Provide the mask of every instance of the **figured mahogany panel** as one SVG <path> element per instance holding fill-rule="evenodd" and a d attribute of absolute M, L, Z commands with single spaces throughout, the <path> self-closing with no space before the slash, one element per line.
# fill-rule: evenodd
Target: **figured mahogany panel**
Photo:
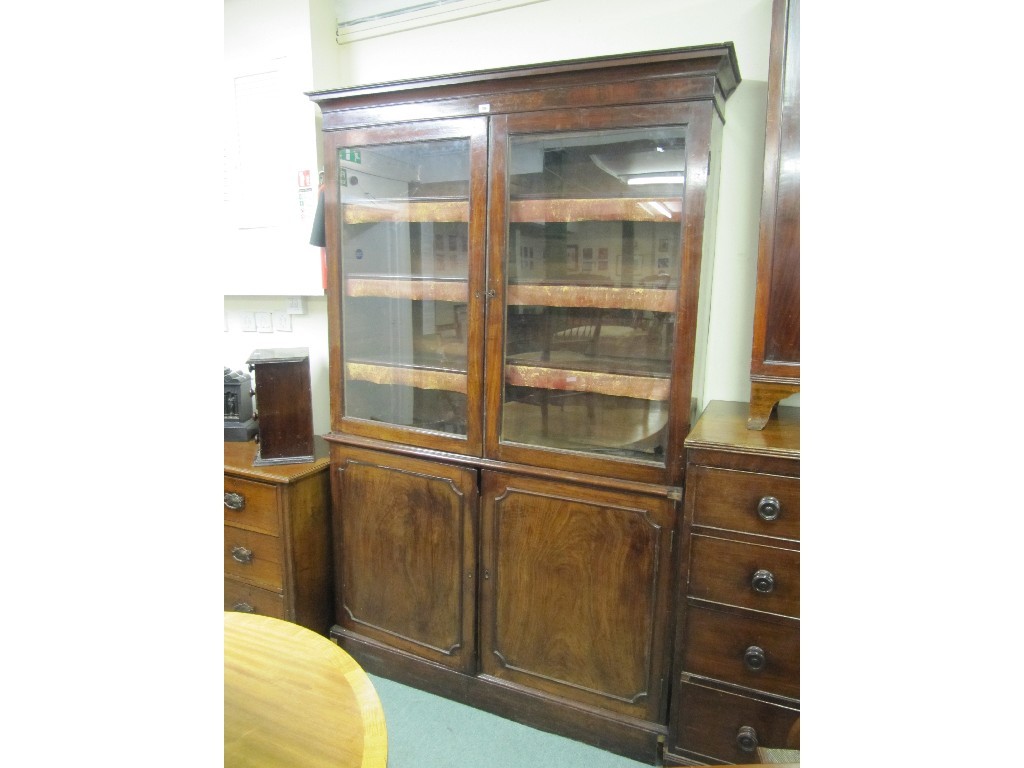
<path fill-rule="evenodd" d="M 481 664 L 483 672 L 515 683 L 637 717 L 656 719 L 663 708 L 663 679 L 667 670 L 668 593 L 675 508 L 671 501 L 503 474 L 484 472 Z"/>
<path fill-rule="evenodd" d="M 336 589 L 337 623 L 342 627 L 452 668 L 468 671 L 472 667 L 474 646 L 474 622 L 476 472 L 439 463 L 335 446 L 332 450 L 332 472 L 334 484 L 334 526 L 337 563 Z"/>

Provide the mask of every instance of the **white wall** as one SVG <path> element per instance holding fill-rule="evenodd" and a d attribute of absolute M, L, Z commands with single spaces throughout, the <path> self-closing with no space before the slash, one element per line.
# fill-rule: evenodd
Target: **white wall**
<path fill-rule="evenodd" d="M 307 4 L 293 0 L 224 0 L 224 69 L 221 83 L 224 95 L 224 201 L 222 238 L 218 245 L 221 256 L 220 280 L 224 294 L 241 295 L 279 294 L 283 295 L 322 294 L 319 251 L 308 244 L 316 200 L 317 174 L 317 109 L 304 94 L 312 81 L 311 22 Z M 309 171 L 310 188 L 301 188 L 298 184 L 299 171 Z"/>
<path fill-rule="evenodd" d="M 310 0 L 306 8 L 285 0 L 225 0 L 225 6 L 245 5 L 245 26 L 234 26 L 234 15 L 225 18 L 225 38 L 243 34 L 271 37 L 281 8 L 294 8 L 294 16 L 311 19 L 309 40 L 296 44 L 305 46 L 312 60 L 309 84 L 302 90 L 318 90 L 536 62 L 704 44 L 734 42 L 742 81 L 726 105 L 721 181 L 704 399 L 748 400 L 760 198 L 763 181 L 763 160 L 770 30 L 771 0 L 647 0 L 630 4 L 615 0 L 548 0 L 521 7 L 339 45 L 335 41 L 333 0 Z M 257 337 L 268 339 L 264 346 L 310 346 L 314 372 L 314 427 L 319 432 L 328 430 L 326 301 L 311 301 L 309 317 L 289 334 L 242 334 L 236 314 L 246 308 L 272 309 L 276 298 L 225 297 L 228 330 L 224 334 L 225 365 L 233 366 Z M 261 27 L 254 18 L 265 11 L 267 22 Z M 798 395 L 786 404 L 800 404 Z"/>

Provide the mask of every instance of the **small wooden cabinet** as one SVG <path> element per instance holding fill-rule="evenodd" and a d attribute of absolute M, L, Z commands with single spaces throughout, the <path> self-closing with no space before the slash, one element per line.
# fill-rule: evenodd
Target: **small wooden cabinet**
<path fill-rule="evenodd" d="M 333 588 L 330 547 L 329 460 L 325 443 L 320 439 L 313 463 L 263 466 L 253 466 L 258 446 L 255 442 L 224 442 L 224 595 L 225 609 L 257 613 L 294 622 L 326 635 L 331 625 L 331 596 Z"/>
<path fill-rule="evenodd" d="M 747 430 L 748 403 L 711 402 L 687 440 L 687 481 L 684 510 L 682 555 L 679 566 L 674 682 L 667 761 L 677 764 L 756 763 L 756 747 L 784 747 L 791 724 L 799 717 L 800 651 L 800 539 L 799 409 L 783 407 L 762 431 Z"/>

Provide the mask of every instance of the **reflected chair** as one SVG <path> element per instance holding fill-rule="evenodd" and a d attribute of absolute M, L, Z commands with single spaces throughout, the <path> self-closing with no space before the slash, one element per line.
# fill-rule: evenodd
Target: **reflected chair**
<path fill-rule="evenodd" d="M 541 360 L 543 364 L 552 364 L 556 367 L 572 368 L 576 364 L 583 363 L 583 367 L 588 367 L 587 358 L 593 358 L 596 354 L 601 332 L 603 310 L 599 307 L 550 307 L 546 314 Z M 564 390 L 555 390 L 544 388 L 539 394 L 542 434 L 548 435 L 548 407 L 553 400 L 563 407 L 568 399 L 582 397 L 586 405 L 588 423 L 594 420 L 596 413 L 592 393 L 584 391 Z"/>

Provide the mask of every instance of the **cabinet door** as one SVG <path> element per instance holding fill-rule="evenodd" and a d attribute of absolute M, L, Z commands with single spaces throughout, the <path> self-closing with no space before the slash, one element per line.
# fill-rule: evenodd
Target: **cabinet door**
<path fill-rule="evenodd" d="M 664 713 L 668 671 L 669 593 L 675 505 L 670 500 L 484 471 L 482 520 L 481 671 L 510 683 L 629 716 L 655 721 Z"/>
<path fill-rule="evenodd" d="M 482 288 L 486 190 L 486 119 L 474 118 L 343 131 L 328 137 L 327 177 L 338 181 L 325 191 L 328 210 L 336 212 L 328 228 L 331 339 L 332 416 L 333 430 L 479 456 L 482 442 Z"/>
<path fill-rule="evenodd" d="M 489 263 L 491 288 L 502 302 L 489 316 L 487 450 L 501 459 L 575 470 L 583 461 L 593 473 L 672 484 L 681 480 L 681 452 L 669 448 L 682 443 L 689 416 L 704 204 L 709 155 L 710 108 L 672 104 L 510 115 L 493 117 Z"/>
<path fill-rule="evenodd" d="M 336 446 L 332 450 L 332 471 L 334 479 L 334 528 L 336 575 L 336 619 L 342 629 L 463 672 L 473 672 L 475 656 L 475 620 L 477 472 L 447 464 Z"/>

